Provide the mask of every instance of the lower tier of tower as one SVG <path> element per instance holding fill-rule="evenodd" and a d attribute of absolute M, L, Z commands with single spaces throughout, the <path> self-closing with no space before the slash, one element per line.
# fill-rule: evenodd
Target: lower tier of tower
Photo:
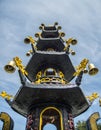
<path fill-rule="evenodd" d="M 11 103 L 8 102 L 12 109 L 16 111 L 18 113 L 26 117 L 27 117 L 30 107 L 35 107 L 41 104 L 58 104 L 67 108 L 70 108 L 71 114 L 72 112 L 73 117 L 75 117 L 79 115 L 85 111 L 89 108 L 89 105 L 81 89 L 81 88 L 74 84 L 65 84 L 67 85 L 59 84 L 33 84 L 26 82 L 25 84 L 21 86 Z"/>
<path fill-rule="evenodd" d="M 44 130 L 48 129 L 52 128 L 50 129 L 54 128 L 54 130 L 74 130 L 74 123 L 72 115 L 70 109 L 63 107 L 65 106 L 61 106 L 54 104 L 42 104 L 38 106 L 34 108 L 33 109 L 33 105 L 27 117 L 26 130 Z"/>

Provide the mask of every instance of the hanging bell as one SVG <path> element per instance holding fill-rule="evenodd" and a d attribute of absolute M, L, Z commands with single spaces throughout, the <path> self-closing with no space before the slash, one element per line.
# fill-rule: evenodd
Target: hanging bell
<path fill-rule="evenodd" d="M 41 26 L 45 26 L 42 22 Z"/>
<path fill-rule="evenodd" d="M 99 100 L 99 105 L 101 108 L 101 97 Z"/>
<path fill-rule="evenodd" d="M 84 74 L 88 73 L 88 71 L 86 67 L 83 72 Z"/>
<path fill-rule="evenodd" d="M 60 30 L 63 28 L 60 26 L 58 26 L 57 29 Z"/>
<path fill-rule="evenodd" d="M 43 28 L 43 26 L 39 26 L 39 29 L 42 30 Z"/>
<path fill-rule="evenodd" d="M 96 75 L 98 72 L 99 71 L 98 68 L 95 67 L 94 64 L 92 64 L 92 63 L 88 65 L 89 73 L 89 75 Z"/>
<path fill-rule="evenodd" d="M 65 33 L 64 32 L 60 32 L 60 36 L 63 37 L 65 36 Z"/>
<path fill-rule="evenodd" d="M 36 33 L 35 36 L 36 37 L 38 38 L 40 35 L 39 33 Z"/>
<path fill-rule="evenodd" d="M 69 52 L 71 55 L 75 55 L 76 54 L 74 50 L 73 52 L 73 50 L 69 48 Z"/>
<path fill-rule="evenodd" d="M 34 51 L 30 50 L 26 53 L 26 56 L 30 56 L 33 52 Z"/>
<path fill-rule="evenodd" d="M 76 45 L 77 44 L 77 40 L 75 39 L 74 38 L 71 42 L 72 45 Z"/>
<path fill-rule="evenodd" d="M 76 54 L 75 51 L 71 50 L 71 55 L 75 55 Z"/>
<path fill-rule="evenodd" d="M 13 60 L 11 61 L 6 65 L 4 66 L 4 70 L 9 73 L 14 73 L 16 69 L 16 65 L 14 61 Z"/>
<path fill-rule="evenodd" d="M 31 42 L 29 37 L 28 37 L 24 39 L 24 43 L 29 44 Z"/>
<path fill-rule="evenodd" d="M 27 51 L 26 56 L 30 56 L 30 52 L 28 52 Z"/>
<path fill-rule="evenodd" d="M 54 24 L 55 26 L 58 25 L 58 22 L 55 22 Z"/>

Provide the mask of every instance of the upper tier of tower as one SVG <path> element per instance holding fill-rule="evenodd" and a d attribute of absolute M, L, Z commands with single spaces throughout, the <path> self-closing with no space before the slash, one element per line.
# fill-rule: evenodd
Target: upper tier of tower
<path fill-rule="evenodd" d="M 69 54 L 70 52 L 73 56 L 75 53 L 74 51 L 70 49 L 70 44 L 75 45 L 77 42 L 77 40 L 72 38 L 70 38 L 67 40 L 66 41 L 63 37 L 65 36 L 65 33 L 59 30 L 63 29 L 61 27 L 60 25 L 59 27 L 57 22 L 55 22 L 54 25 L 49 25 L 41 24 L 41 26 L 39 26 L 39 29 L 42 31 L 35 34 L 35 39 L 34 39 L 31 37 L 29 37 L 25 38 L 24 42 L 27 43 L 31 42 L 33 45 L 33 50 L 42 51 L 51 51 L 62 52 L 64 51 L 68 53 Z"/>
<path fill-rule="evenodd" d="M 37 83 L 52 82 L 56 82 L 65 84 L 66 83 L 70 82 L 73 78 L 74 77 L 73 75 L 75 72 L 75 70 L 70 59 L 68 55 L 70 53 L 73 55 L 76 53 L 70 49 L 70 44 L 74 45 L 75 44 L 77 43 L 77 40 L 71 38 L 68 40 L 64 40 L 63 38 L 65 35 L 65 33 L 61 31 L 61 26 L 58 26 L 58 23 L 56 22 L 55 21 L 54 25 L 50 25 L 40 24 L 42 25 L 38 28 L 42 31 L 40 32 L 35 34 L 36 39 L 35 40 L 31 37 L 26 38 L 23 42 L 27 43 L 31 42 L 32 46 L 32 52 L 30 52 L 32 55 L 32 57 L 26 67 L 27 68 L 25 68 L 28 73 L 28 74 L 27 78 L 31 81 Z M 29 56 L 29 53 L 28 54 Z"/>
<path fill-rule="evenodd" d="M 41 31 L 40 33 L 37 33 L 36 32 L 35 37 L 39 38 L 37 39 L 37 43 L 36 46 L 38 50 L 45 51 L 53 51 L 51 50 L 56 51 L 63 51 L 64 47 L 65 47 L 64 44 L 64 40 L 62 38 L 65 34 L 63 32 L 59 32 L 59 31 L 61 28 L 62 27 L 58 26 L 58 23 L 53 24 L 55 25 L 51 25 L 45 26 L 47 25 L 41 24 L 42 25 L 38 28 L 42 30 Z"/>

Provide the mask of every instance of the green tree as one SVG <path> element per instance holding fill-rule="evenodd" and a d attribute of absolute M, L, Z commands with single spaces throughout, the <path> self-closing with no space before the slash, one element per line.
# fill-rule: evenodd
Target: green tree
<path fill-rule="evenodd" d="M 98 130 L 101 130 L 101 123 L 98 123 L 97 126 L 98 126 Z"/>
<path fill-rule="evenodd" d="M 78 121 L 76 124 L 76 128 L 74 129 L 79 130 L 87 130 L 86 126 L 86 122 L 84 121 Z"/>
<path fill-rule="evenodd" d="M 86 121 L 78 121 L 76 124 L 75 130 L 88 130 L 87 126 L 86 125 Z M 101 123 L 98 123 L 97 126 L 98 130 L 101 130 Z"/>

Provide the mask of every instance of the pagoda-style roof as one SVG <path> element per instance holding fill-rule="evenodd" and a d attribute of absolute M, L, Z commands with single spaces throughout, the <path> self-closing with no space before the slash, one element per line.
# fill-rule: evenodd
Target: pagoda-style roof
<path fill-rule="evenodd" d="M 59 33 L 58 30 L 47 30 L 49 31 L 43 30 L 41 34 L 41 37 L 44 38 L 55 38 L 59 37 Z"/>
<path fill-rule="evenodd" d="M 46 26 L 44 25 L 42 30 L 49 31 L 50 30 L 54 31 L 52 30 L 57 30 L 56 26 L 52 25 Z"/>
<path fill-rule="evenodd" d="M 33 37 L 29 36 L 24 39 L 25 44 L 31 44 L 32 49 L 27 52 L 25 56 L 32 56 L 26 66 L 26 67 L 23 66 L 22 61 L 19 57 L 14 57 L 12 61 L 11 61 L 5 66 L 5 70 L 10 73 L 14 72 L 16 67 L 17 67 L 22 85 L 19 89 L 17 93 L 14 97 L 12 101 L 5 98 L 5 99 L 11 107 L 13 109 L 18 113 L 26 117 L 27 117 L 27 115 L 31 114 L 32 111 L 40 109 L 40 113 L 42 114 L 43 112 L 41 112 L 41 107 L 44 111 L 44 108 L 49 107 L 53 107 L 58 108 L 59 106 L 62 111 L 63 109 L 63 120 L 66 120 L 65 119 L 65 110 L 69 113 L 70 113 L 75 117 L 86 111 L 89 107 L 89 105 L 80 87 L 79 86 L 81 83 L 82 76 L 86 67 L 87 63 L 88 64 L 89 60 L 87 59 L 82 60 L 80 64 L 76 67 L 76 71 L 69 57 L 69 54 L 75 55 L 75 52 L 69 47 L 72 45 L 76 45 L 77 41 L 77 40 L 73 38 L 69 38 L 68 40 L 63 39 L 66 33 L 58 31 L 62 29 L 60 25 L 59 27 L 57 22 L 55 22 L 54 25 L 45 26 L 43 23 L 39 28 L 41 32 L 35 34 L 35 40 Z M 89 63 L 88 68 L 93 67 L 90 71 L 91 75 L 95 74 L 98 69 L 94 68 L 93 65 L 94 64 L 90 65 Z M 65 124 L 65 121 L 64 122 L 66 129 L 70 128 L 65 125 L 72 125 L 72 121 L 68 117 L 67 121 L 69 120 L 68 124 Z M 77 76 L 76 81 L 75 79 L 75 84 L 71 84 L 71 80 L 76 76 Z M 59 111 L 59 113 L 61 119 L 61 115 Z M 37 115 L 35 119 L 36 120 L 37 119 Z"/>
<path fill-rule="evenodd" d="M 89 105 L 80 88 L 80 87 L 71 84 L 71 85 L 51 84 L 45 84 L 35 85 L 27 83 L 25 83 L 27 84 L 21 87 L 20 88 L 18 92 L 15 96 L 11 104 L 11 107 L 20 114 L 26 117 L 31 108 L 33 108 L 34 111 L 34 107 L 42 106 L 43 105 L 47 104 L 51 106 L 55 104 L 55 106 L 58 105 L 63 106 L 68 108 L 66 109 L 70 108 L 70 112 L 71 110 L 73 116 L 75 117 L 79 115 L 89 108 Z"/>
<path fill-rule="evenodd" d="M 36 46 L 38 50 L 45 51 L 50 48 L 54 49 L 56 51 L 63 51 L 63 50 L 65 46 L 64 47 L 64 42 L 62 38 L 58 37 L 59 38 L 44 38 L 40 37 L 37 41 L 37 42 Z"/>
<path fill-rule="evenodd" d="M 75 70 L 70 60 L 68 55 L 64 52 L 57 52 L 51 51 L 53 52 L 41 51 L 37 51 L 32 57 L 26 67 L 27 68 L 25 68 L 28 73 L 28 75 L 27 76 L 30 81 L 35 81 L 36 79 L 36 75 L 39 71 L 44 70 L 48 68 L 54 68 L 55 70 L 59 70 L 63 72 L 64 76 L 64 77 L 67 81 L 68 82 L 72 80 L 73 79 L 73 75 L 75 71 Z"/>

